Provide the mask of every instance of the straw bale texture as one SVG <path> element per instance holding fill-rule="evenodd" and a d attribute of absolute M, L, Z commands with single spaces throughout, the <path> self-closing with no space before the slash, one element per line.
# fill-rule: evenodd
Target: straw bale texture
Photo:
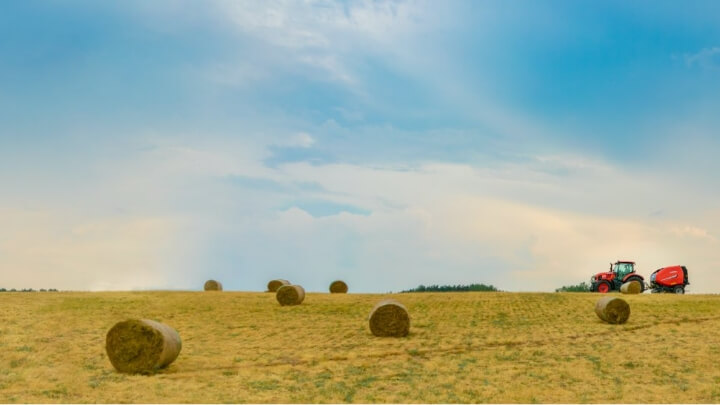
<path fill-rule="evenodd" d="M 329 289 L 331 294 L 332 293 L 347 293 L 348 289 L 348 287 L 346 283 L 340 280 L 336 280 L 331 283 Z"/>
<path fill-rule="evenodd" d="M 285 285 L 290 285 L 291 283 L 287 280 L 281 279 L 277 279 L 275 280 L 271 280 L 268 284 L 267 286 L 268 292 L 277 292 L 277 290 L 281 287 Z"/>
<path fill-rule="evenodd" d="M 167 366 L 178 357 L 182 345 L 180 337 L 176 330 L 167 325 L 147 319 L 137 320 L 132 319 L 120 322 L 114 325 L 106 335 L 106 349 L 110 362 L 118 371 L 128 373 L 151 373 Z"/>
<path fill-rule="evenodd" d="M 642 292 L 642 289 L 639 281 L 633 280 L 634 281 L 630 281 L 623 284 L 622 285 L 620 289 L 621 293 L 626 294 L 638 294 Z"/>
<path fill-rule="evenodd" d="M 604 321 L 611 324 L 622 324 L 626 322 L 630 315 L 630 305 L 624 300 L 622 298 L 610 296 L 606 296 L 597 301 L 595 307 L 595 311 L 599 318 Z"/>
<path fill-rule="evenodd" d="M 222 285 L 221 283 L 215 280 L 209 280 L 205 282 L 204 286 L 204 290 L 207 291 L 221 291 L 223 290 Z"/>
<path fill-rule="evenodd" d="M 302 303 L 305 297 L 305 292 L 302 286 L 296 285 L 283 285 L 277 290 L 276 295 L 277 300 L 281 306 L 298 305 Z"/>
<path fill-rule="evenodd" d="M 402 337 L 408 335 L 410 326 L 410 318 L 406 307 L 399 302 L 393 299 L 387 299 L 379 302 L 372 310 L 369 316 L 369 323 L 371 331 L 375 336 L 384 337 Z"/>

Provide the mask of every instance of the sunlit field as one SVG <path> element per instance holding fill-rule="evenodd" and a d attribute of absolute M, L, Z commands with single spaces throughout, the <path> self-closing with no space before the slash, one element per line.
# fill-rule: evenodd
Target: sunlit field
<path fill-rule="evenodd" d="M 375 338 L 369 331 L 367 316 L 375 302 L 390 295 L 309 293 L 301 306 L 280 307 L 271 293 L 222 292 L 117 292 L 109 293 L 2 293 L 0 299 L 0 402 L 132 402 L 137 403 L 222 402 L 505 402 L 643 402 L 720 402 L 720 296 L 635 295 L 623 297 L 631 304 L 631 317 L 625 325 L 603 324 L 592 311 L 599 294 L 453 293 L 420 293 L 391 295 L 406 305 L 411 315 L 411 334 L 405 338 Z M 105 334 L 116 322 L 130 318 L 156 319 L 178 329 L 184 344 L 178 359 L 164 371 L 152 376 L 119 374 L 112 367 L 104 351 Z"/>

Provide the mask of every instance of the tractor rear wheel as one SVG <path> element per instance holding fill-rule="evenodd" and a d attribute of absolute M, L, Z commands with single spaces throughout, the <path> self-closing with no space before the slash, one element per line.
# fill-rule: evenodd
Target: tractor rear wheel
<path fill-rule="evenodd" d="M 684 294 L 684 287 L 679 285 L 677 286 L 675 286 L 673 290 L 675 294 Z"/>
<path fill-rule="evenodd" d="M 601 293 L 605 293 L 609 292 L 610 288 L 610 284 L 606 281 L 601 281 L 597 286 L 597 292 Z"/>

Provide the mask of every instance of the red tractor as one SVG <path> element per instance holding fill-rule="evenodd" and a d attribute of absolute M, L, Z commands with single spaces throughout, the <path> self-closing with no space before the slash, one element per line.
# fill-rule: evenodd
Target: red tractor
<path fill-rule="evenodd" d="M 650 281 L 650 286 L 652 293 L 661 292 L 671 292 L 677 294 L 684 294 L 685 288 L 689 283 L 688 278 L 688 272 L 685 266 L 676 265 L 662 268 L 657 270 L 651 274 Z"/>
<path fill-rule="evenodd" d="M 619 290 L 621 285 L 626 282 L 633 281 L 638 281 L 641 286 L 641 293 L 645 287 L 644 279 L 642 276 L 635 272 L 635 262 L 627 261 L 618 261 L 613 265 L 611 262 L 609 271 L 598 273 L 591 277 L 591 291 L 594 292 L 606 293 L 613 290 Z"/>

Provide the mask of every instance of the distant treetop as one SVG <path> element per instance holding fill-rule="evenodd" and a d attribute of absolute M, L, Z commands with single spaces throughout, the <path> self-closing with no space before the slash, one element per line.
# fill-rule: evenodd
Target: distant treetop
<path fill-rule="evenodd" d="M 454 292 L 473 291 L 494 292 L 498 291 L 497 288 L 491 285 L 480 284 L 460 285 L 444 285 L 440 286 L 436 284 L 428 286 L 421 285 L 416 288 L 408 290 L 401 291 L 402 293 L 417 292 Z"/>
<path fill-rule="evenodd" d="M 582 283 L 576 285 L 564 286 L 556 289 L 555 292 L 589 292 L 590 290 L 590 286 L 586 283 L 584 282 L 580 282 Z"/>

